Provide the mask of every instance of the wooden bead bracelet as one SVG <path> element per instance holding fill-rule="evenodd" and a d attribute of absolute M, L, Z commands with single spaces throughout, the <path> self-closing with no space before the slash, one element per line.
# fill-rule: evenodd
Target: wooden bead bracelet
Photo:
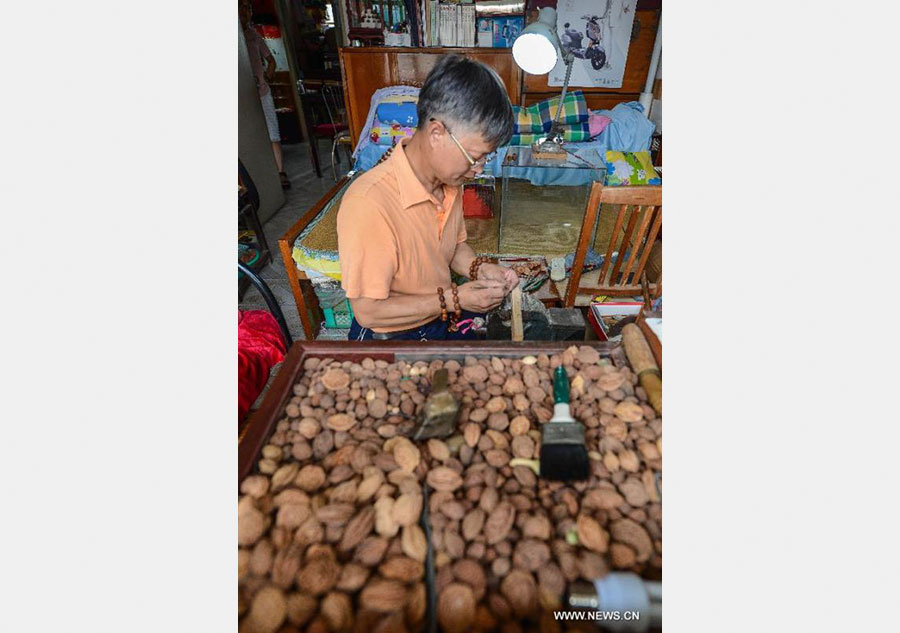
<path fill-rule="evenodd" d="M 456 283 L 451 283 L 451 289 L 453 294 L 454 308 L 454 314 L 450 319 L 450 323 L 448 329 L 450 332 L 454 332 L 458 331 L 459 327 L 458 323 L 461 319 L 461 309 L 458 296 L 458 289 Z"/>
<path fill-rule="evenodd" d="M 449 316 L 449 325 L 448 330 L 455 333 L 458 329 L 457 321 L 461 320 L 461 309 L 458 296 L 458 288 L 455 283 L 451 283 L 451 290 L 453 295 L 454 309 L 454 313 Z M 448 312 L 446 302 L 444 295 L 444 289 L 438 286 L 437 291 L 441 307 L 441 321 L 448 321 Z"/>
<path fill-rule="evenodd" d="M 469 273 L 469 279 L 473 280 L 477 280 L 477 274 L 478 268 L 481 264 L 490 262 L 490 258 L 485 256 L 477 256 L 470 266 Z"/>
<path fill-rule="evenodd" d="M 437 291 L 439 298 L 441 309 L 441 321 L 447 321 L 448 315 L 444 296 L 444 292 L 442 287 L 438 287 Z"/>

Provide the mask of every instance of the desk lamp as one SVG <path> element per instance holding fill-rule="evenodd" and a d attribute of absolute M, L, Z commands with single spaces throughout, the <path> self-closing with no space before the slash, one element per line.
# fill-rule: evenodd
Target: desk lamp
<path fill-rule="evenodd" d="M 559 103 L 551 129 L 547 136 L 541 139 L 532 146 L 534 158 L 546 158 L 565 160 L 566 153 L 562 146 L 563 136 L 558 122 L 560 117 L 570 78 L 574 57 L 573 53 L 563 51 L 556 29 L 557 13 L 554 8 L 546 7 L 540 10 L 538 20 L 526 26 L 513 44 L 512 53 L 515 61 L 525 72 L 536 75 L 548 74 L 555 66 L 559 58 L 566 66 L 565 78 Z"/>

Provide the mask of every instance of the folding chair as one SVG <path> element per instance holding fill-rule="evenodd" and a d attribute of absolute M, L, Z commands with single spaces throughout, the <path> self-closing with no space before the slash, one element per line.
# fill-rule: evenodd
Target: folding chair
<path fill-rule="evenodd" d="M 346 149 L 348 160 L 352 166 L 348 126 L 345 122 L 342 91 L 340 85 L 323 84 L 320 90 L 308 90 L 303 83 L 298 80 L 298 85 L 305 116 L 309 124 L 310 146 L 314 167 L 318 177 L 322 176 L 317 144 L 319 138 L 330 139 L 332 143 L 331 150 L 331 163 L 334 180 L 338 181 L 336 165 L 340 163 L 338 148 L 342 144 Z"/>

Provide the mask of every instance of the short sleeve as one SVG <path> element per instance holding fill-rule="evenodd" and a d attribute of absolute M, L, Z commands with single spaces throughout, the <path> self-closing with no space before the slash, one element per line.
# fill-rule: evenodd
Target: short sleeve
<path fill-rule="evenodd" d="M 391 285 L 398 268 L 397 245 L 393 230 L 377 205 L 370 200 L 352 194 L 344 196 L 337 217 L 338 247 L 342 285 L 348 299 L 363 297 L 374 299 L 385 299 L 389 297 Z"/>

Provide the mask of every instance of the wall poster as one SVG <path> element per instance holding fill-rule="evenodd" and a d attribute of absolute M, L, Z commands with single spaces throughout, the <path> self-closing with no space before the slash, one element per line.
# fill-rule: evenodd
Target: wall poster
<path fill-rule="evenodd" d="M 574 59 L 570 82 L 572 87 L 591 87 L 620 88 L 622 84 L 637 0 L 557 0 L 557 29 L 564 53 L 573 52 Z M 565 78 L 566 66 L 559 60 L 547 79 L 550 86 L 562 86 Z"/>

